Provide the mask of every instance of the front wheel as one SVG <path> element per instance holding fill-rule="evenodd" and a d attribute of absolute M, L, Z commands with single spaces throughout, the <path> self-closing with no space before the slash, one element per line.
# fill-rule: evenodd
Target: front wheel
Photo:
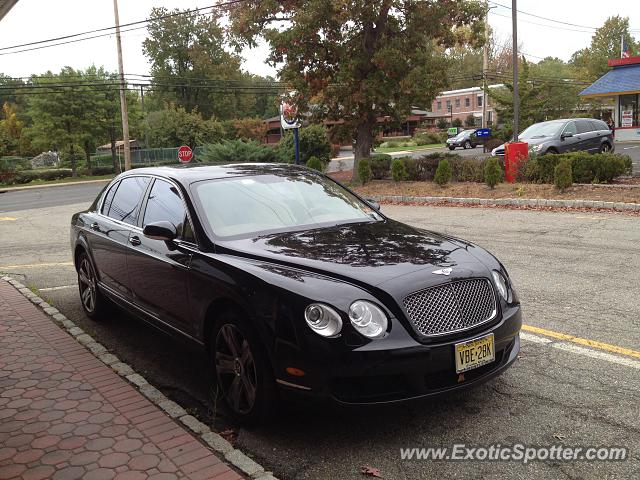
<path fill-rule="evenodd" d="M 606 143 L 601 144 L 600 149 L 600 153 L 607 153 L 611 151 L 612 150 L 611 145 L 605 142 Z"/>
<path fill-rule="evenodd" d="M 465 141 L 464 145 L 464 149 L 466 149 L 471 148 L 471 144 L 469 140 Z"/>
<path fill-rule="evenodd" d="M 257 423 L 266 419 L 267 414 L 272 413 L 276 404 L 275 384 L 267 358 L 257 336 L 247 321 L 234 312 L 229 312 L 222 315 L 218 320 L 210 338 L 209 346 L 210 354 L 214 364 L 219 393 L 235 418 L 246 423 Z"/>
<path fill-rule="evenodd" d="M 455 146 L 448 146 L 449 150 L 453 151 L 454 149 L 455 151 Z"/>

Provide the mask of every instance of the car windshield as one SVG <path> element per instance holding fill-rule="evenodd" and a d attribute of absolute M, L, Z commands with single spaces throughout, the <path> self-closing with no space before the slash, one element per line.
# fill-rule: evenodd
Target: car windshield
<path fill-rule="evenodd" d="M 456 139 L 461 139 L 466 137 L 470 134 L 470 130 L 466 130 L 458 134 L 455 138 Z"/>
<path fill-rule="evenodd" d="M 301 171 L 287 174 L 264 174 L 211 180 L 196 182 L 193 189 L 203 217 L 203 221 L 216 238 L 254 236 L 261 233 L 273 233 L 340 224 L 382 220 L 382 216 L 337 183 L 311 172 Z"/>
<path fill-rule="evenodd" d="M 519 137 L 522 139 L 531 139 L 553 137 L 559 133 L 565 122 L 559 121 L 553 121 L 549 122 L 545 122 L 534 124 L 530 126 L 521 133 Z"/>

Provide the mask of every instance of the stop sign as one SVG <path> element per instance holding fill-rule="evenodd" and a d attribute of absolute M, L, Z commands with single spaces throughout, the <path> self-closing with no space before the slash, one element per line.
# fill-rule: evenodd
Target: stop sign
<path fill-rule="evenodd" d="M 193 156 L 193 152 L 191 148 L 188 146 L 181 146 L 178 150 L 178 158 L 181 163 L 189 163 Z"/>

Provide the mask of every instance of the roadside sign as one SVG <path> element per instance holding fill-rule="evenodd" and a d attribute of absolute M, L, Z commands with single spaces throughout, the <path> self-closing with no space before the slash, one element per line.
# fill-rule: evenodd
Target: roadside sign
<path fill-rule="evenodd" d="M 447 132 L 449 136 L 454 136 L 458 134 L 458 127 L 450 127 Z"/>
<path fill-rule="evenodd" d="M 300 127 L 300 125 L 297 117 L 298 115 L 297 107 L 292 103 L 282 102 L 280 107 L 281 119 L 281 125 L 283 129 L 296 129 Z"/>
<path fill-rule="evenodd" d="M 186 163 L 190 162 L 193 157 L 193 153 L 192 149 L 188 146 L 181 146 L 178 150 L 178 160 L 182 163 Z"/>
<path fill-rule="evenodd" d="M 491 129 L 487 128 L 483 129 L 477 129 L 475 133 L 477 137 L 490 137 L 491 135 Z"/>

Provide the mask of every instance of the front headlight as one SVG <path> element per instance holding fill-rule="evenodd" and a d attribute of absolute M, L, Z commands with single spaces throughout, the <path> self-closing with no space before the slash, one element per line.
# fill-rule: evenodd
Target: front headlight
<path fill-rule="evenodd" d="M 501 273 L 497 271 L 493 270 L 492 275 L 497 289 L 500 295 L 506 302 L 511 303 L 512 299 L 511 291 L 507 281 Z"/>
<path fill-rule="evenodd" d="M 388 324 L 388 320 L 386 314 L 377 306 L 369 301 L 359 300 L 352 303 L 349 309 L 349 317 L 352 324 L 361 334 L 369 338 L 381 338 L 386 332 Z"/>
<path fill-rule="evenodd" d="M 543 144 L 538 144 L 530 147 L 530 150 L 536 152 L 540 151 L 543 147 Z"/>
<path fill-rule="evenodd" d="M 340 333 L 342 326 L 342 320 L 340 316 L 335 310 L 328 306 L 320 303 L 316 303 L 308 306 L 305 310 L 305 319 L 310 328 L 320 335 L 326 337 L 334 337 Z"/>

